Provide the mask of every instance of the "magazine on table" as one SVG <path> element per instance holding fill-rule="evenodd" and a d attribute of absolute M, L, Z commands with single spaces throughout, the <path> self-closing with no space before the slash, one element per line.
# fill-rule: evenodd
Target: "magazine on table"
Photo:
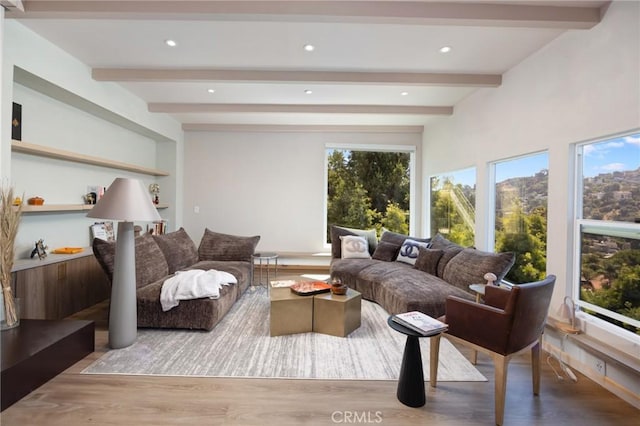
<path fill-rule="evenodd" d="M 446 324 L 419 311 L 412 311 L 391 316 L 393 321 L 423 335 L 430 335 L 438 332 L 445 331 L 448 327 Z"/>

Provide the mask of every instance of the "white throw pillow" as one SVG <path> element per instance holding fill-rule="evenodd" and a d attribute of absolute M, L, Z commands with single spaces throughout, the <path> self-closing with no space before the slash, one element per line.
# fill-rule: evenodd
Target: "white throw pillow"
<path fill-rule="evenodd" d="M 406 239 L 403 243 L 397 256 L 396 261 L 403 262 L 411 265 L 415 265 L 419 252 L 419 247 L 429 248 L 430 243 L 426 242 L 421 242 L 410 239 Z"/>
<path fill-rule="evenodd" d="M 340 256 L 344 259 L 351 258 L 369 258 L 371 257 L 368 250 L 368 244 L 367 240 L 363 237 L 357 236 L 341 236 L 341 249 L 342 255 Z"/>

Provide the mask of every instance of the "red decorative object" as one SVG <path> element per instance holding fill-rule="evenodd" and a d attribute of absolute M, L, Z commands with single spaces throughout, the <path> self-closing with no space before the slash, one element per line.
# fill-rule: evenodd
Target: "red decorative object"
<path fill-rule="evenodd" d="M 329 292 L 331 289 L 331 285 L 325 282 L 321 281 L 303 281 L 295 284 L 290 287 L 291 291 L 299 295 L 311 295 Z"/>

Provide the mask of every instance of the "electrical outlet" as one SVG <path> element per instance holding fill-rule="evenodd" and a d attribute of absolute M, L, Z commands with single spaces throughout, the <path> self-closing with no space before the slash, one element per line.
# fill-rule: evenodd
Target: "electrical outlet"
<path fill-rule="evenodd" d="M 599 374 L 604 375 L 606 374 L 606 362 L 601 359 L 594 357 L 592 359 L 592 369 Z"/>
<path fill-rule="evenodd" d="M 194 213 L 197 214 L 200 212 L 200 207 L 198 206 L 194 206 Z"/>

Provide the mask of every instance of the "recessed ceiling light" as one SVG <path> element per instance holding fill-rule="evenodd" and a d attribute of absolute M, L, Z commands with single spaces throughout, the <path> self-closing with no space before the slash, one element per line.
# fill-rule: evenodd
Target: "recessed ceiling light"
<path fill-rule="evenodd" d="M 164 41 L 167 46 L 173 47 L 177 46 L 177 42 L 171 39 L 168 39 Z"/>
<path fill-rule="evenodd" d="M 215 89 L 207 89 L 207 92 L 212 94 L 213 93 L 215 92 Z"/>
<path fill-rule="evenodd" d="M 447 53 L 451 51 L 451 47 L 449 46 L 444 46 L 439 49 L 439 51 L 442 53 Z"/>
<path fill-rule="evenodd" d="M 403 91 L 402 93 L 401 91 L 401 96 L 407 96 L 409 93 L 405 91 Z"/>
<path fill-rule="evenodd" d="M 304 47 L 303 47 L 305 51 L 310 52 L 314 50 L 315 48 L 315 46 L 310 44 L 305 44 Z"/>
<path fill-rule="evenodd" d="M 308 89 L 307 89 L 303 92 L 306 94 L 311 94 L 313 93 L 312 90 Z"/>

